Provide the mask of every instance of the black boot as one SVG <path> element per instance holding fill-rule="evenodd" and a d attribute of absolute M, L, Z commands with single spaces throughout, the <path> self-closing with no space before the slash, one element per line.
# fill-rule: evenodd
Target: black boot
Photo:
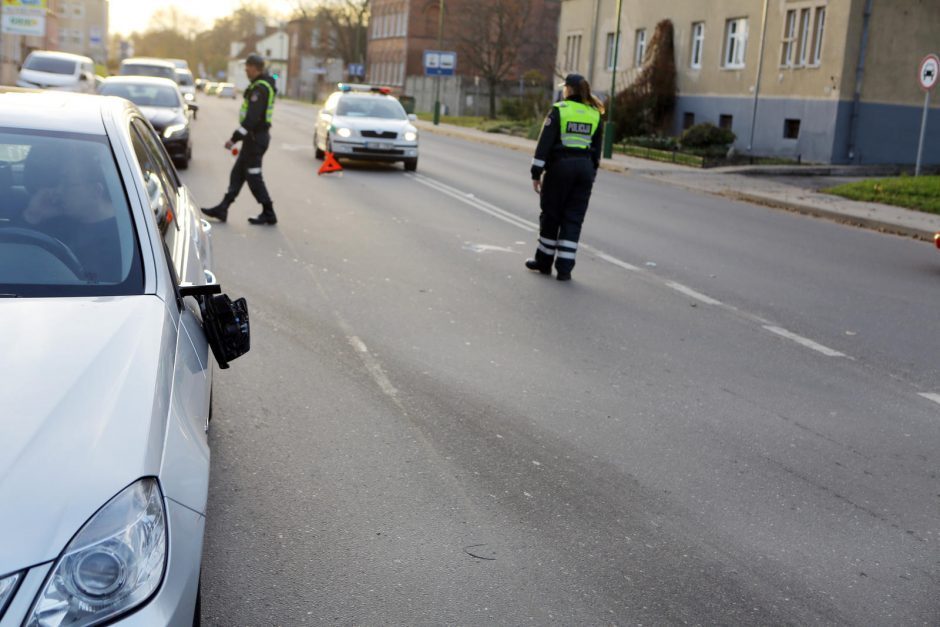
<path fill-rule="evenodd" d="M 262 206 L 262 213 L 255 217 L 248 218 L 249 223 L 256 225 L 275 225 L 277 222 L 277 218 L 273 208 L 273 203 L 264 203 Z"/>
<path fill-rule="evenodd" d="M 525 260 L 525 266 L 530 270 L 537 271 L 545 275 L 551 274 L 551 268 L 543 266 L 538 260 L 533 258 Z"/>
<path fill-rule="evenodd" d="M 200 208 L 203 214 L 216 219 L 223 223 L 227 221 L 227 216 L 228 208 L 233 201 L 227 193 L 226 195 L 220 203 L 214 207 L 208 208 Z"/>

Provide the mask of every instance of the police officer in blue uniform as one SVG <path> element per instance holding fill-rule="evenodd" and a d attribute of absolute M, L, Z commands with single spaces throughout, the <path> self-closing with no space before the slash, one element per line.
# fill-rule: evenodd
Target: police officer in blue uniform
<path fill-rule="evenodd" d="M 534 191 L 540 195 L 540 234 L 534 258 L 529 259 L 524 263 L 528 269 L 549 275 L 554 262 L 557 281 L 569 281 L 571 277 L 581 231 L 601 156 L 602 142 L 601 118 L 605 107 L 591 92 L 589 84 L 580 74 L 569 74 L 560 86 L 563 90 L 563 100 L 554 104 L 544 123 L 532 162 L 531 173 Z"/>
<path fill-rule="evenodd" d="M 226 149 L 231 150 L 239 141 L 243 141 L 243 146 L 231 171 L 229 187 L 221 203 L 211 208 L 202 208 L 203 213 L 222 222 L 226 222 L 229 207 L 234 201 L 246 181 L 255 199 L 262 205 L 262 213 L 247 220 L 253 225 L 275 225 L 277 221 L 272 202 L 262 176 L 262 159 L 270 143 L 270 129 L 277 90 L 274 79 L 265 71 L 265 61 L 260 55 L 252 53 L 245 59 L 245 72 L 251 84 L 245 89 L 240 115 L 240 126 L 225 144 Z"/>

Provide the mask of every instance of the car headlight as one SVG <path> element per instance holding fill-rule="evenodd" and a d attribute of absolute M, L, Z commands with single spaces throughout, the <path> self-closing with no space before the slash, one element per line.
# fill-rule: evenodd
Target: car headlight
<path fill-rule="evenodd" d="M 407 131 L 404 133 L 404 137 L 405 141 L 410 141 L 408 142 L 416 141 L 418 136 L 416 131 Z"/>
<path fill-rule="evenodd" d="M 351 137 L 352 133 L 351 129 L 343 127 L 336 129 L 336 134 L 343 138 L 347 138 Z"/>
<path fill-rule="evenodd" d="M 186 130 L 186 124 L 176 124 L 175 125 L 171 125 L 166 128 L 163 133 L 164 138 L 168 139 L 177 134 L 181 133 Z"/>
<path fill-rule="evenodd" d="M 195 95 L 191 93 L 184 93 L 183 96 L 185 100 L 191 102 L 195 100 Z"/>
<path fill-rule="evenodd" d="M 148 600 L 161 583 L 166 566 L 167 546 L 167 528 L 163 497 L 156 479 L 146 478 L 133 484 L 114 497 L 91 518 L 71 541 L 57 561 L 25 624 L 29 627 L 52 627 L 96 624 L 126 612 Z"/>
<path fill-rule="evenodd" d="M 6 576 L 0 580 L 0 617 L 2 617 L 6 609 L 7 604 L 12 598 L 23 575 L 22 572 Z"/>

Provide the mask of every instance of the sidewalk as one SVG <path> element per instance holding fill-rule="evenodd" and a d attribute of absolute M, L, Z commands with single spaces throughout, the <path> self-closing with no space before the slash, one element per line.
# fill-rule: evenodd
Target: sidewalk
<path fill-rule="evenodd" d="M 781 182 L 780 177 L 807 175 L 874 176 L 884 173 L 882 168 L 839 166 L 739 166 L 709 169 L 702 169 L 615 154 L 610 160 L 602 160 L 601 167 L 608 171 L 645 177 L 671 185 L 771 207 L 779 208 L 933 242 L 933 232 L 940 232 L 940 215 L 921 212 L 882 204 L 854 201 L 814 191 L 803 186 Z M 536 141 L 446 124 L 435 127 L 431 122 L 414 122 L 422 131 L 494 145 L 533 154 Z"/>

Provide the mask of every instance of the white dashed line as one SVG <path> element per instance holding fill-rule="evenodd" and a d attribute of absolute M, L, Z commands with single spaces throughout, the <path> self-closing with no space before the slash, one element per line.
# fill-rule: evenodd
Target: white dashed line
<path fill-rule="evenodd" d="M 688 296 L 706 304 L 719 306 L 723 304 L 721 302 L 711 298 L 684 285 L 672 281 L 666 282 L 666 286 Z"/>
<path fill-rule="evenodd" d="M 919 395 L 940 405 L 940 394 L 934 393 L 920 393 Z"/>
<path fill-rule="evenodd" d="M 787 330 L 776 326 L 766 325 L 762 327 L 769 331 L 827 356 L 834 357 L 848 357 L 845 354 L 815 342 L 809 339 L 791 332 Z"/>

